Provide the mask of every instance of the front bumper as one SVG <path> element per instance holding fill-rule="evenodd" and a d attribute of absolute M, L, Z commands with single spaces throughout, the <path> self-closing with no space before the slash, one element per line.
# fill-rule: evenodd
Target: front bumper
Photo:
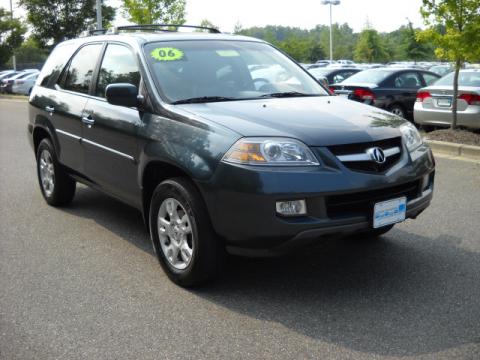
<path fill-rule="evenodd" d="M 297 246 L 305 245 L 323 236 L 338 234 L 348 234 L 370 229 L 374 202 L 386 200 L 407 195 L 407 218 L 414 218 L 428 206 L 432 198 L 434 175 L 434 159 L 428 146 L 423 146 L 410 156 L 405 149 L 400 160 L 383 174 L 375 174 L 351 170 L 347 168 L 325 148 L 315 148 L 316 154 L 323 163 L 322 167 L 302 168 L 263 168 L 251 166 L 239 166 L 221 163 L 210 183 L 198 184 L 205 199 L 214 229 L 226 242 L 227 250 L 232 253 L 253 256 L 257 255 L 264 256 L 279 254 Z M 308 216 L 294 217 L 282 217 L 276 213 L 275 204 L 279 200 L 306 199 Z"/>

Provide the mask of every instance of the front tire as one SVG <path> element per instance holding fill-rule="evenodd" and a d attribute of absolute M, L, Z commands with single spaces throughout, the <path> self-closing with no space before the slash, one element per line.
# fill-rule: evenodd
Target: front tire
<path fill-rule="evenodd" d="M 37 172 L 40 188 L 45 201 L 52 206 L 63 206 L 69 204 L 72 200 L 74 196 L 76 187 L 76 182 L 67 175 L 58 161 L 52 144 L 49 139 L 43 139 L 40 143 L 37 149 Z"/>
<path fill-rule="evenodd" d="M 150 232 L 155 252 L 162 267 L 170 279 L 177 284 L 184 287 L 189 287 L 205 283 L 219 274 L 224 261 L 224 250 L 212 228 L 206 207 L 198 191 L 191 182 L 183 178 L 174 178 L 161 182 L 153 192 L 150 208 Z"/>

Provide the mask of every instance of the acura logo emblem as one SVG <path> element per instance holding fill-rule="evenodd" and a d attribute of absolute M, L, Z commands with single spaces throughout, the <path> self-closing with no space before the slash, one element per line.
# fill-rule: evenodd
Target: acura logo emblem
<path fill-rule="evenodd" d="M 382 149 L 378 147 L 374 147 L 367 150 L 367 154 L 369 155 L 371 159 L 377 163 L 381 164 L 385 162 L 386 158 L 384 153 Z"/>

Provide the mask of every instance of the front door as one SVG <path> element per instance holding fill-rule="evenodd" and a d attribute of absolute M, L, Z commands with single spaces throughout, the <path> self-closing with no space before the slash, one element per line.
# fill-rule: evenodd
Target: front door
<path fill-rule="evenodd" d="M 115 83 L 130 83 L 139 87 L 140 74 L 136 60 L 132 52 L 128 47 L 118 44 L 108 44 L 101 64 L 95 89 L 95 98 L 90 98 L 85 107 L 82 118 L 83 126 L 83 143 L 85 158 L 85 173 L 88 178 L 108 192 L 124 200 L 139 206 L 140 190 L 137 179 L 137 167 L 138 157 L 137 136 L 139 127 L 142 126 L 141 114 L 138 109 L 112 105 L 105 100 L 105 89 L 108 84 Z"/>

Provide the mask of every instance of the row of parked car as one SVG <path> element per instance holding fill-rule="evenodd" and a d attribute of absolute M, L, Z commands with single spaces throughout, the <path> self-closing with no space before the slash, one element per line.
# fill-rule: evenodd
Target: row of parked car
<path fill-rule="evenodd" d="M 5 70 L 0 72 L 0 93 L 9 93 L 18 94 L 29 95 L 34 85 L 39 73 L 39 69 L 26 69 L 21 71 L 11 70 Z"/>
<path fill-rule="evenodd" d="M 390 62 L 386 64 L 374 63 L 356 63 L 351 60 L 320 60 L 313 64 L 301 64 L 305 69 L 309 70 L 328 67 L 345 68 L 355 68 L 361 70 L 384 67 L 401 68 L 414 68 L 422 70 L 428 70 L 442 76 L 454 70 L 453 64 L 442 62 L 410 62 L 406 61 Z M 474 64 L 465 64 L 465 68 L 479 66 Z"/>
<path fill-rule="evenodd" d="M 329 88 L 332 93 L 389 111 L 425 127 L 440 126 L 449 126 L 452 120 L 453 72 L 448 72 L 442 77 L 437 73 L 414 67 L 389 66 L 364 70 L 354 67 L 346 67 L 331 66 L 322 68 L 314 68 L 308 70 L 315 78 Z M 458 115 L 458 124 L 467 128 L 480 129 L 480 69 L 461 69 L 459 77 Z"/>

